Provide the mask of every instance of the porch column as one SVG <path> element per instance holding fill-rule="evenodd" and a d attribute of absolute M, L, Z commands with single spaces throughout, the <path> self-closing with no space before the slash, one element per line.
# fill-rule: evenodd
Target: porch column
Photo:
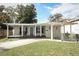
<path fill-rule="evenodd" d="M 14 36 L 14 29 L 12 30 L 13 32 L 13 38 Z"/>
<path fill-rule="evenodd" d="M 53 25 L 51 23 L 51 41 L 53 38 Z"/>
<path fill-rule="evenodd" d="M 7 39 L 9 35 L 9 26 L 7 24 Z"/>
<path fill-rule="evenodd" d="M 36 35 L 36 24 L 35 26 L 35 37 Z"/>
<path fill-rule="evenodd" d="M 61 33 L 61 39 L 63 42 L 65 35 L 65 26 L 66 25 L 62 24 L 63 29 L 63 33 Z"/>
<path fill-rule="evenodd" d="M 40 36 L 42 36 L 42 26 L 40 24 Z"/>
<path fill-rule="evenodd" d="M 23 36 L 23 24 L 21 27 L 21 32 L 22 34 L 21 35 Z"/>
<path fill-rule="evenodd" d="M 30 37 L 30 25 L 28 28 L 28 34 Z"/>
<path fill-rule="evenodd" d="M 12 32 L 13 30 L 13 38 L 14 36 L 14 25 L 13 28 Z"/>
<path fill-rule="evenodd" d="M 72 25 L 70 23 L 70 41 L 72 38 Z"/>

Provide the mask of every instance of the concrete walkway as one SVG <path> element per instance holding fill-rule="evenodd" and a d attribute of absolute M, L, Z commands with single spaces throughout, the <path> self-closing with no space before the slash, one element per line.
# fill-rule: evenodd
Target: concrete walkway
<path fill-rule="evenodd" d="M 29 39 L 19 39 L 21 40 L 14 41 L 2 42 L 0 44 L 0 49 L 9 49 L 20 46 L 28 44 L 39 41 L 41 40 Z"/>

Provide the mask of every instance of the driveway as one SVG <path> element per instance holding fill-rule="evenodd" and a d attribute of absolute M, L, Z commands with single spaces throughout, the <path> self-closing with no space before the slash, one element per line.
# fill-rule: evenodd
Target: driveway
<path fill-rule="evenodd" d="M 39 41 L 41 40 L 29 39 L 19 39 L 21 40 L 14 41 L 2 42 L 0 44 L 0 50 L 3 49 L 9 49 L 20 46 L 28 44 Z"/>

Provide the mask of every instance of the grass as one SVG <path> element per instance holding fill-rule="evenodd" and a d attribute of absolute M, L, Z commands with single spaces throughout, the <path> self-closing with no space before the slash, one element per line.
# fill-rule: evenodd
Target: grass
<path fill-rule="evenodd" d="M 7 38 L 0 38 L 0 42 L 12 41 L 16 40 L 17 39 Z"/>
<path fill-rule="evenodd" d="M 33 43 L 23 46 L 17 47 L 18 48 L 13 48 L 9 50 L 1 52 L 0 53 L 1 56 L 79 56 L 79 43 L 75 43 L 77 42 L 73 43 L 61 42 L 47 41 L 42 41 Z"/>

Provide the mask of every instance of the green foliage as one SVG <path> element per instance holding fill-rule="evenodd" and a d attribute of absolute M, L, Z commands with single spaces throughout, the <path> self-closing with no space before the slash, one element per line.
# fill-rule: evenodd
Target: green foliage
<path fill-rule="evenodd" d="M 71 34 L 70 33 L 69 38 L 75 39 L 76 37 L 76 35 L 75 34 Z"/>
<path fill-rule="evenodd" d="M 33 4 L 29 4 L 31 5 L 25 5 L 27 6 L 21 5 L 17 5 L 17 10 L 18 14 L 19 14 L 17 18 L 17 22 L 26 23 L 33 23 L 37 22 L 37 19 L 35 19 L 36 17 L 36 10 Z"/>
<path fill-rule="evenodd" d="M 76 39 L 76 34 L 65 33 L 65 38 L 68 39 L 72 38 L 73 39 L 71 40 Z"/>
<path fill-rule="evenodd" d="M 3 5 L 0 6 L 0 22 L 5 23 L 5 22 L 13 22 L 13 21 L 16 21 L 17 23 L 20 22 L 20 23 L 36 23 L 37 22 L 36 15 L 37 15 L 36 10 L 34 4 L 30 4 L 25 6 L 24 5 L 17 5 L 17 7 L 14 8 L 15 7 L 9 6 L 5 8 L 5 6 Z M 2 12 L 4 10 L 4 12 Z M 5 14 L 6 14 L 6 15 Z M 4 15 L 5 15 L 5 16 Z"/>
<path fill-rule="evenodd" d="M 76 38 L 79 39 L 79 34 L 76 34 Z"/>
<path fill-rule="evenodd" d="M 13 6 L 9 6 L 5 8 L 6 13 L 10 16 L 10 19 L 13 23 L 15 18 L 16 17 L 17 17 L 16 13 L 14 12 L 16 12 L 16 8 L 12 7 Z"/>
<path fill-rule="evenodd" d="M 1 5 L 0 8 L 0 21 L 1 23 L 12 22 L 10 19 L 10 17 L 7 12 L 2 12 L 6 9 L 4 5 Z"/>
<path fill-rule="evenodd" d="M 12 22 L 10 19 L 9 15 L 7 13 L 1 12 L 0 13 L 0 23 Z"/>
<path fill-rule="evenodd" d="M 0 38 L 0 42 L 4 42 L 11 41 L 16 41 L 18 39 L 13 39 L 9 38 L 11 39 L 5 38 Z"/>
<path fill-rule="evenodd" d="M 69 33 L 65 33 L 65 38 L 68 39 L 69 39 L 69 35 L 71 35 Z"/>
<path fill-rule="evenodd" d="M 2 12 L 5 8 L 5 6 L 4 5 L 0 5 L 0 12 Z"/>

